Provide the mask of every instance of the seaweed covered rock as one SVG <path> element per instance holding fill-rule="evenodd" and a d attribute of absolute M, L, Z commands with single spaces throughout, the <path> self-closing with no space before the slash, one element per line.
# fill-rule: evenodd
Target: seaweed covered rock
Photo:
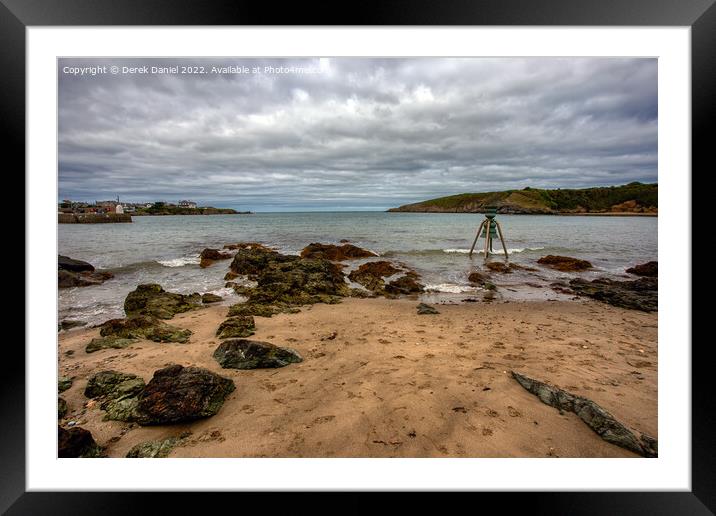
<path fill-rule="evenodd" d="M 66 400 L 60 397 L 58 397 L 58 419 L 62 418 L 67 414 L 68 410 L 68 406 Z"/>
<path fill-rule="evenodd" d="M 315 243 L 311 243 L 302 250 L 301 255 L 302 258 L 319 258 L 334 261 L 343 261 L 349 259 L 372 257 L 378 256 L 374 253 L 351 244 L 339 245 Z"/>
<path fill-rule="evenodd" d="M 64 270 L 74 272 L 92 272 L 96 269 L 90 263 L 80 260 L 70 258 L 62 255 L 58 255 L 58 270 Z"/>
<path fill-rule="evenodd" d="M 58 270 L 58 288 L 82 287 L 102 284 L 105 281 L 114 277 L 112 273 L 105 271 L 79 272 L 75 272 L 67 270 Z"/>
<path fill-rule="evenodd" d="M 208 304 L 220 302 L 224 299 L 220 296 L 215 294 L 209 293 L 204 293 L 201 298 L 203 304 Z"/>
<path fill-rule="evenodd" d="M 223 253 L 217 249 L 205 248 L 200 254 L 200 267 L 205 268 L 211 265 L 216 261 L 222 260 L 226 260 L 232 258 L 232 255 L 228 253 Z"/>
<path fill-rule="evenodd" d="M 539 259 L 537 263 L 544 265 L 562 272 L 574 272 L 583 271 L 592 268 L 592 264 L 588 261 L 575 258 L 555 255 L 548 255 Z"/>
<path fill-rule="evenodd" d="M 255 322 L 253 316 L 234 316 L 228 318 L 220 324 L 219 328 L 217 329 L 216 336 L 222 339 L 228 338 L 245 337 L 252 336 L 255 332 Z"/>
<path fill-rule="evenodd" d="M 176 293 L 166 292 L 159 284 L 139 284 L 136 289 L 128 294 L 124 303 L 124 308 L 125 312 L 128 316 L 139 315 L 150 315 L 162 319 L 171 319 L 176 313 L 181 313 L 201 307 L 201 296 L 198 294 L 186 295 Z"/>
<path fill-rule="evenodd" d="M 72 378 L 61 376 L 63 377 L 59 377 L 58 382 L 58 390 L 60 393 L 63 392 L 71 387 L 73 383 L 73 379 Z"/>
<path fill-rule="evenodd" d="M 217 413 L 223 404 L 225 399 L 235 388 L 234 382 L 205 369 L 192 366 L 171 365 L 155 372 L 153 377 L 139 396 L 138 410 L 139 414 L 139 424 L 148 425 L 167 424 L 184 422 L 212 416 Z"/>
<path fill-rule="evenodd" d="M 626 272 L 632 274 L 639 276 L 646 277 L 658 277 L 658 261 L 651 261 L 643 264 L 639 264 L 633 267 L 626 269 Z"/>
<path fill-rule="evenodd" d="M 137 342 L 137 339 L 112 336 L 94 338 L 86 345 L 85 349 L 86 353 L 92 353 L 102 349 L 122 349 L 127 347 L 132 344 Z"/>
<path fill-rule="evenodd" d="M 428 315 L 437 314 L 441 313 L 438 310 L 431 306 L 424 303 L 420 303 L 417 307 L 417 314 L 420 315 Z"/>
<path fill-rule="evenodd" d="M 247 275 L 251 277 L 255 277 L 273 263 L 287 261 L 295 261 L 300 257 L 283 255 L 271 249 L 261 246 L 239 247 L 230 265 L 230 271 L 238 275 Z"/>
<path fill-rule="evenodd" d="M 619 281 L 606 278 L 600 278 L 590 281 L 579 278 L 572 279 L 569 283 L 571 290 L 579 295 L 585 296 L 619 307 L 649 312 L 658 310 L 658 278 L 643 277 L 632 281 Z"/>
<path fill-rule="evenodd" d="M 302 361 L 302 357 L 294 349 L 279 347 L 267 342 L 255 341 L 243 339 L 233 339 L 222 342 L 214 352 L 213 356 L 223 368 L 242 369 L 271 368 L 283 367 L 291 363 L 297 363 Z"/>
<path fill-rule="evenodd" d="M 92 458 L 101 456 L 102 452 L 102 448 L 97 444 L 89 431 L 79 427 L 74 427 L 67 429 L 58 426 L 58 458 Z"/>
<path fill-rule="evenodd" d="M 115 399 L 128 396 L 135 396 L 139 394 L 145 386 L 144 380 L 133 374 L 120 372 L 112 370 L 107 370 L 96 373 L 89 379 L 84 392 L 85 396 L 89 398 Z"/>
<path fill-rule="evenodd" d="M 82 321 L 69 319 L 63 319 L 59 324 L 59 329 L 67 331 L 74 328 L 81 327 L 86 325 L 86 323 Z"/>
<path fill-rule="evenodd" d="M 489 280 L 489 276 L 484 273 L 477 271 L 472 271 L 468 276 L 468 280 L 470 283 L 480 285 Z"/>
<path fill-rule="evenodd" d="M 238 303 L 233 305 L 229 308 L 228 317 L 241 316 L 252 316 L 269 317 L 281 313 L 296 313 L 300 312 L 300 308 L 292 307 L 286 304 L 266 304 L 250 303 Z"/>
<path fill-rule="evenodd" d="M 192 333 L 191 330 L 179 328 L 161 321 L 155 317 L 147 315 L 138 315 L 122 319 L 112 319 L 107 321 L 100 326 L 100 335 L 103 337 L 114 337 L 128 339 L 140 339 L 144 338 L 157 342 L 174 342 L 183 343 L 187 342 Z"/>
<path fill-rule="evenodd" d="M 395 267 L 389 261 L 372 261 L 361 265 L 355 270 L 351 272 L 348 276 L 350 280 L 360 284 L 374 292 L 383 292 L 385 284 L 383 278 L 389 277 L 402 271 Z"/>
<path fill-rule="evenodd" d="M 143 442 L 132 447 L 126 455 L 127 458 L 166 458 L 172 450 L 182 439 L 175 437 L 171 437 L 166 439 Z"/>
<path fill-rule="evenodd" d="M 411 271 L 400 277 L 388 283 L 385 287 L 385 291 L 390 294 L 397 295 L 407 295 L 421 293 L 424 289 L 424 285 L 418 282 L 419 276 L 418 274 Z"/>

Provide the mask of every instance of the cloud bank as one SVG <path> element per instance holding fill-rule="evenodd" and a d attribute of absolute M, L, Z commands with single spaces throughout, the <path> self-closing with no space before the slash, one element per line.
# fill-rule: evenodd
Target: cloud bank
<path fill-rule="evenodd" d="M 59 90 L 59 199 L 92 200 L 117 197 L 127 201 L 175 201 L 188 198 L 206 205 L 261 211 L 308 210 L 377 210 L 455 193 L 530 187 L 581 187 L 657 181 L 657 63 L 656 59 L 582 58 L 236 59 L 196 59 L 62 59 L 58 61 Z M 111 67 L 148 67 L 150 73 L 110 73 Z M 171 67 L 203 67 L 204 74 L 172 73 Z M 104 67 L 105 73 L 88 74 L 89 67 Z M 151 66 L 166 72 L 151 74 Z"/>

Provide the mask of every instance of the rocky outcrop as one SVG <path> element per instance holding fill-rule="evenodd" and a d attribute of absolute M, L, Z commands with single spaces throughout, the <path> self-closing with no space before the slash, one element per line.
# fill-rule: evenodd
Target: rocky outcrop
<path fill-rule="evenodd" d="M 140 424 L 149 425 L 180 423 L 213 416 L 218 412 L 227 396 L 235 389 L 234 382 L 205 369 L 192 366 L 171 365 L 155 372 L 153 377 L 139 396 L 138 409 L 138 420 Z"/>
<path fill-rule="evenodd" d="M 228 314 L 229 317 L 238 316 L 252 316 L 269 317 L 281 313 L 296 313 L 300 312 L 300 308 L 292 307 L 286 304 L 269 304 L 271 305 L 255 303 L 238 303 L 230 307 Z"/>
<path fill-rule="evenodd" d="M 347 243 L 339 246 L 331 244 L 311 243 L 302 250 L 301 257 L 306 258 L 319 258 L 334 261 L 342 261 L 352 259 L 371 257 L 378 256 L 372 252 Z"/>
<path fill-rule="evenodd" d="M 489 280 L 489 276 L 484 273 L 477 271 L 472 271 L 468 276 L 468 281 L 473 284 L 480 285 Z"/>
<path fill-rule="evenodd" d="M 201 296 L 198 294 L 185 295 L 167 292 L 158 284 L 139 284 L 136 289 L 128 294 L 124 303 L 124 307 L 125 313 L 129 316 L 142 314 L 149 315 L 162 319 L 170 319 L 176 314 L 196 309 L 201 307 Z"/>
<path fill-rule="evenodd" d="M 92 353 L 104 349 L 123 349 L 134 343 L 138 342 L 137 339 L 112 336 L 94 338 L 86 345 L 85 350 L 86 353 Z"/>
<path fill-rule="evenodd" d="M 560 410 L 574 413 L 605 441 L 627 449 L 645 457 L 656 457 L 658 453 L 657 440 L 643 433 L 632 431 L 599 405 L 589 399 L 571 394 L 566 391 L 512 371 L 512 377 L 523 387 L 531 393 L 535 395 L 544 403 Z"/>
<path fill-rule="evenodd" d="M 66 401 L 62 397 L 58 397 L 58 419 L 62 419 L 67 414 L 68 410 L 68 406 Z"/>
<path fill-rule="evenodd" d="M 592 264 L 588 261 L 569 257 L 553 255 L 548 255 L 539 259 L 537 263 L 544 265 L 562 272 L 577 272 L 586 270 L 592 268 Z"/>
<path fill-rule="evenodd" d="M 101 456 L 102 452 L 102 448 L 97 444 L 89 431 L 79 427 L 73 427 L 66 429 L 58 426 L 58 458 L 92 458 Z"/>
<path fill-rule="evenodd" d="M 579 278 L 572 279 L 569 283 L 571 290 L 576 294 L 589 297 L 618 307 L 649 312 L 658 310 L 658 278 L 643 277 L 632 281 L 619 281 L 606 278 L 600 278 L 590 281 Z"/>
<path fill-rule="evenodd" d="M 143 442 L 132 447 L 126 455 L 127 458 L 166 458 L 175 446 L 181 442 L 181 439 L 176 437 L 171 437 L 166 439 Z"/>
<path fill-rule="evenodd" d="M 65 391 L 71 387 L 73 383 L 73 379 L 68 377 L 62 377 L 58 378 L 58 390 L 60 393 Z"/>
<path fill-rule="evenodd" d="M 73 259 L 69 257 L 61 255 L 58 255 L 58 270 L 64 270 L 74 272 L 92 272 L 96 269 L 89 263 L 81 260 Z"/>
<path fill-rule="evenodd" d="M 290 261 L 298 259 L 298 257 L 282 255 L 271 249 L 261 246 L 249 246 L 245 247 L 239 247 L 230 265 L 230 271 L 238 275 L 246 275 L 253 278 L 266 269 L 270 264 L 285 261 Z"/>
<path fill-rule="evenodd" d="M 215 261 L 231 259 L 232 255 L 228 253 L 223 253 L 217 249 L 205 248 L 200 254 L 200 267 L 205 268 L 213 264 Z"/>
<path fill-rule="evenodd" d="M 420 315 L 426 315 L 439 314 L 439 311 L 433 307 L 424 303 L 420 303 L 417 307 L 417 314 Z"/>
<path fill-rule="evenodd" d="M 291 363 L 297 363 L 302 361 L 302 357 L 294 349 L 279 347 L 267 342 L 255 341 L 243 339 L 235 339 L 222 342 L 212 355 L 223 368 L 240 369 L 272 368 L 283 367 Z"/>
<path fill-rule="evenodd" d="M 202 303 L 207 304 L 215 303 L 223 301 L 222 297 L 218 295 L 210 293 L 204 293 L 201 298 L 202 302 Z"/>
<path fill-rule="evenodd" d="M 658 277 L 658 261 L 651 261 L 643 264 L 639 264 L 633 267 L 626 269 L 626 272 L 632 274 L 639 276 L 646 277 Z"/>
<path fill-rule="evenodd" d="M 396 268 L 389 261 L 373 261 L 361 265 L 355 270 L 351 272 L 348 276 L 350 280 L 360 284 L 374 292 L 380 292 L 384 290 L 385 283 L 383 278 L 391 276 L 401 272 L 401 269 Z"/>
<path fill-rule="evenodd" d="M 100 326 L 100 335 L 103 337 L 112 337 L 128 339 L 146 339 L 158 342 L 172 342 L 183 343 L 187 342 L 192 333 L 191 330 L 178 328 L 149 315 L 136 315 L 122 319 L 116 319 L 108 320 Z"/>
<path fill-rule="evenodd" d="M 77 320 L 66 319 L 62 321 L 61 321 L 59 325 L 59 329 L 66 331 L 73 328 L 85 326 L 86 324 L 85 322 Z"/>
<path fill-rule="evenodd" d="M 222 322 L 217 330 L 216 335 L 219 339 L 248 337 L 255 333 L 255 322 L 253 316 L 234 316 L 228 318 Z"/>
<path fill-rule="evenodd" d="M 84 392 L 86 397 L 96 399 L 100 402 L 100 408 L 106 412 L 104 419 L 130 422 L 138 420 L 138 397 L 145 387 L 144 381 L 136 375 L 109 370 L 97 373 L 90 378 Z"/>
<path fill-rule="evenodd" d="M 389 282 L 385 287 L 386 293 L 396 296 L 403 295 L 408 295 L 420 293 L 424 290 L 425 286 L 417 281 L 420 277 L 417 273 L 411 271 L 396 279 Z"/>

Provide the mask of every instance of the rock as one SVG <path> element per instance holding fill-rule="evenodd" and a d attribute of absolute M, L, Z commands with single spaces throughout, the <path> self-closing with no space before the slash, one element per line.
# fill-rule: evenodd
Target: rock
<path fill-rule="evenodd" d="M 606 278 L 599 278 L 590 282 L 580 278 L 572 279 L 569 283 L 571 290 L 576 294 L 589 297 L 619 307 L 649 312 L 658 310 L 658 278 L 643 277 L 632 281 L 619 281 Z"/>
<path fill-rule="evenodd" d="M 124 303 L 124 308 L 125 312 L 128 316 L 139 315 L 151 315 L 163 319 L 171 319 L 175 314 L 193 310 L 200 307 L 201 300 L 199 294 L 185 295 L 167 292 L 158 284 L 139 284 L 136 289 L 128 294 Z"/>
<path fill-rule="evenodd" d="M 63 288 L 80 287 L 98 285 L 113 277 L 113 274 L 105 271 L 83 272 L 74 272 L 66 270 L 58 270 L 58 288 Z"/>
<path fill-rule="evenodd" d="M 484 264 L 488 269 L 494 272 L 503 273 L 511 273 L 512 271 L 509 266 L 509 265 L 502 262 L 488 262 Z"/>
<path fill-rule="evenodd" d="M 192 366 L 171 365 L 155 372 L 153 377 L 139 396 L 138 411 L 140 415 L 139 420 L 140 424 L 147 425 L 167 424 L 184 422 L 212 416 L 217 413 L 223 404 L 225 399 L 235 388 L 234 382 L 205 369 Z"/>
<path fill-rule="evenodd" d="M 483 288 L 489 291 L 496 291 L 497 289 L 497 287 L 492 283 L 487 281 L 482 284 L 482 288 Z"/>
<path fill-rule="evenodd" d="M 230 307 L 228 314 L 229 317 L 240 316 L 253 316 L 270 317 L 273 315 L 280 313 L 296 313 L 300 312 L 300 309 L 283 304 L 276 304 L 270 305 L 251 303 L 238 303 Z"/>
<path fill-rule="evenodd" d="M 211 265 L 216 261 L 220 260 L 224 260 L 232 258 L 232 255 L 228 253 L 223 253 L 216 249 L 206 248 L 200 253 L 200 267 L 205 268 Z"/>
<path fill-rule="evenodd" d="M 439 314 L 439 311 L 437 310 L 433 307 L 424 303 L 420 303 L 417 307 L 417 311 L 418 315 L 435 314 Z"/>
<path fill-rule="evenodd" d="M 537 263 L 548 266 L 554 269 L 564 272 L 571 272 L 587 270 L 587 269 L 592 268 L 592 264 L 588 261 L 569 257 L 553 255 L 548 255 L 539 259 Z"/>
<path fill-rule="evenodd" d="M 489 279 L 489 277 L 485 274 L 481 272 L 476 271 L 472 271 L 468 276 L 468 281 L 471 283 L 479 285 L 483 283 Z"/>
<path fill-rule="evenodd" d="M 92 398 L 115 399 L 128 396 L 135 396 L 139 394 L 145 386 L 143 379 L 133 374 L 120 372 L 112 370 L 107 370 L 96 373 L 89 379 L 85 389 L 84 394 L 87 398 Z"/>
<path fill-rule="evenodd" d="M 74 427 L 67 429 L 58 426 L 58 458 L 82 458 L 99 457 L 102 452 L 101 447 L 97 444 L 89 431 L 80 427 Z"/>
<path fill-rule="evenodd" d="M 301 257 L 306 258 L 320 258 L 335 261 L 345 261 L 343 260 L 378 256 L 372 252 L 347 243 L 343 245 L 339 246 L 331 244 L 311 243 L 302 250 Z"/>
<path fill-rule="evenodd" d="M 230 271 L 238 275 L 256 276 L 266 268 L 270 263 L 298 259 L 298 257 L 293 257 L 282 255 L 273 250 L 262 246 L 258 247 L 249 247 L 239 248 L 230 265 Z"/>
<path fill-rule="evenodd" d="M 216 336 L 222 339 L 236 337 L 247 337 L 253 335 L 255 332 L 255 322 L 253 316 L 236 316 L 228 318 L 220 324 L 219 328 L 217 329 Z"/>
<path fill-rule="evenodd" d="M 165 323 L 154 317 L 146 315 L 139 315 L 121 319 L 111 319 L 100 325 L 100 335 L 103 337 L 113 336 L 128 339 L 148 339 L 157 342 L 174 342 L 183 343 L 187 342 L 192 333 L 190 330 L 181 328 Z"/>
<path fill-rule="evenodd" d="M 243 339 L 233 339 L 222 342 L 212 355 L 223 368 L 240 369 L 272 368 L 283 367 L 291 363 L 297 363 L 302 361 L 301 356 L 294 349 L 279 347 L 267 342 L 255 341 Z"/>
<path fill-rule="evenodd" d="M 58 398 L 58 419 L 62 418 L 66 415 L 68 411 L 68 407 L 67 403 L 63 398 L 59 397 Z"/>
<path fill-rule="evenodd" d="M 60 325 L 59 324 L 60 328 L 61 329 L 66 331 L 73 328 L 85 326 L 86 324 L 85 322 L 76 320 L 66 319 L 62 321 L 61 320 Z"/>
<path fill-rule="evenodd" d="M 209 293 L 204 293 L 201 298 L 202 299 L 202 303 L 206 304 L 215 303 L 223 301 L 222 297 L 215 294 Z"/>
<path fill-rule="evenodd" d="M 58 255 L 58 269 L 63 270 L 75 272 L 92 272 L 96 269 L 92 265 L 87 262 L 70 258 L 62 255 Z"/>
<path fill-rule="evenodd" d="M 94 338 L 87 345 L 85 349 L 86 353 L 91 353 L 103 349 L 111 348 L 114 349 L 120 349 L 125 348 L 132 344 L 137 342 L 137 339 L 124 338 L 113 336 Z"/>
<path fill-rule="evenodd" d="M 583 397 L 574 395 L 556 387 L 554 387 L 512 371 L 512 377 L 522 386 L 531 393 L 535 395 L 544 403 L 561 411 L 573 412 L 604 440 L 611 443 L 627 449 L 645 457 L 657 457 L 657 440 L 645 434 L 637 435 L 617 420 L 608 412 L 593 401 Z"/>
<path fill-rule="evenodd" d="M 73 383 L 73 379 L 68 377 L 63 377 L 58 378 L 58 390 L 59 392 L 63 392 L 70 388 L 71 387 Z"/>
<path fill-rule="evenodd" d="M 406 295 L 419 293 L 424 291 L 424 285 L 416 280 L 420 277 L 415 273 L 410 272 L 405 275 L 390 282 L 385 287 L 385 291 L 391 294 L 398 295 Z"/>
<path fill-rule="evenodd" d="M 658 262 L 654 261 L 643 263 L 630 268 L 626 269 L 626 272 L 632 274 L 645 277 L 658 277 Z"/>
<path fill-rule="evenodd" d="M 382 278 L 391 276 L 400 272 L 400 269 L 394 267 L 390 262 L 384 261 L 374 261 L 363 264 L 349 274 L 348 278 L 353 281 L 362 285 L 368 289 L 375 292 L 383 292 L 385 283 Z"/>
<path fill-rule="evenodd" d="M 127 458 L 164 458 L 168 456 L 171 451 L 182 439 L 171 437 L 163 440 L 157 440 L 140 443 L 131 448 L 126 455 Z"/>
<path fill-rule="evenodd" d="M 229 281 L 237 278 L 240 275 L 230 271 L 225 274 L 224 279 L 225 281 Z"/>
<path fill-rule="evenodd" d="M 232 244 L 227 244 L 222 247 L 227 250 L 248 249 L 254 249 L 275 252 L 274 250 L 260 243 L 254 242 L 242 242 L 238 243 Z"/>

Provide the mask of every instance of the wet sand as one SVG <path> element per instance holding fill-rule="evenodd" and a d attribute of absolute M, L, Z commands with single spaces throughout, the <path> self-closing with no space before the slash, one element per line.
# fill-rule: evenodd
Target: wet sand
<path fill-rule="evenodd" d="M 124 457 L 129 449 L 140 442 L 190 433 L 169 457 L 637 457 L 634 453 L 605 442 L 572 413 L 561 414 L 522 388 L 509 374 L 512 369 L 595 401 L 628 426 L 657 438 L 657 314 L 621 309 L 593 301 L 485 302 L 436 305 L 439 315 L 416 315 L 416 300 L 346 299 L 341 304 L 304 307 L 300 313 L 256 318 L 257 332 L 251 338 L 297 349 L 305 361 L 282 368 L 242 371 L 221 368 L 211 355 L 220 342 L 214 334 L 229 308 L 215 306 L 175 316 L 169 323 L 194 331 L 188 344 L 140 342 L 122 350 L 106 349 L 87 355 L 85 345 L 100 333 L 98 329 L 73 330 L 59 334 L 59 375 L 75 377 L 72 387 L 62 394 L 70 409 L 63 423 L 74 421 L 91 432 L 110 457 Z M 104 412 L 82 395 L 89 376 L 106 369 L 136 374 L 149 381 L 154 371 L 171 363 L 204 367 L 234 380 L 236 387 L 216 416 L 186 424 L 146 427 L 102 419 Z"/>

